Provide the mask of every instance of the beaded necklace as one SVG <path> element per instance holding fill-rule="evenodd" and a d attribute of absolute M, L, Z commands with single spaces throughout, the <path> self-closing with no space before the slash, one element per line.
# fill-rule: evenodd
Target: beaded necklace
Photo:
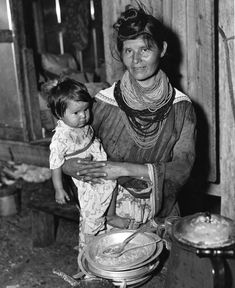
<path fill-rule="evenodd" d="M 114 96 L 121 110 L 121 116 L 131 136 L 137 145 L 143 149 L 147 149 L 151 147 L 156 143 L 166 119 L 171 109 L 174 98 L 173 89 L 164 73 L 161 70 L 159 81 L 156 81 L 157 85 L 154 84 L 150 89 L 146 88 L 151 93 L 144 93 L 145 89 L 143 86 L 140 93 L 138 93 L 139 89 L 138 85 L 131 85 L 135 82 L 137 83 L 134 79 L 130 79 L 127 71 L 123 76 L 123 79 L 116 84 L 114 91 Z M 156 100 L 156 95 L 159 91 L 158 87 L 164 87 L 159 90 L 164 91 L 163 96 Z"/>
<path fill-rule="evenodd" d="M 156 76 L 155 81 L 151 87 L 143 87 L 135 80 L 131 74 L 129 74 L 130 84 L 132 85 L 135 99 L 137 99 L 139 103 L 141 103 L 143 108 L 147 109 L 150 111 L 154 112 L 158 110 L 164 106 L 169 99 L 168 98 L 169 91 L 167 90 L 165 86 L 167 83 L 166 79 L 164 78 L 165 74 L 160 70 Z"/>

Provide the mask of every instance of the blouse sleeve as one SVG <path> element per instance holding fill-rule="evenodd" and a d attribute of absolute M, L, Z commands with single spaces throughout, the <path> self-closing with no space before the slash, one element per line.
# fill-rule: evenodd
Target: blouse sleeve
<path fill-rule="evenodd" d="M 57 141 L 52 141 L 50 145 L 50 155 L 49 157 L 50 169 L 56 169 L 60 167 L 64 164 L 66 151 L 66 147 L 65 143 Z"/>
<path fill-rule="evenodd" d="M 178 193 L 186 183 L 189 178 L 194 164 L 195 158 L 196 127 L 196 116 L 192 105 L 187 105 L 184 111 L 180 111 L 179 113 L 184 112 L 183 123 L 178 123 L 178 125 L 182 126 L 182 129 L 178 139 L 175 144 L 172 153 L 172 160 L 168 162 L 164 163 L 155 163 L 156 174 L 157 190 L 159 190 L 154 193 L 160 193 L 160 197 L 156 197 L 161 200 L 162 204 L 160 209 L 156 211 L 155 216 L 161 217 L 165 217 L 171 214 L 172 210 L 175 205 L 177 201 L 177 197 Z M 181 105 L 179 105 L 179 109 L 181 109 Z M 155 205 L 158 207 L 160 205 Z"/>

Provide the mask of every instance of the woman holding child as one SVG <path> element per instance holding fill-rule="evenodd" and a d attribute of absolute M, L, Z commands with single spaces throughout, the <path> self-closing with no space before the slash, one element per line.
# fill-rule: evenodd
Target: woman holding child
<path fill-rule="evenodd" d="M 161 68 L 161 61 L 167 50 L 166 34 L 163 26 L 156 18 L 149 14 L 141 7 L 135 8 L 129 5 L 113 26 L 116 34 L 116 45 L 120 58 L 126 69 L 121 79 L 110 87 L 99 92 L 95 97 L 95 102 L 93 106 L 93 121 L 92 125 L 96 134 L 101 140 L 108 157 L 108 161 L 92 161 L 79 159 L 71 159 L 65 162 L 63 169 L 65 173 L 84 181 L 117 180 L 119 187 L 116 197 L 113 202 L 116 209 L 116 215 L 107 215 L 107 224 L 116 227 L 134 229 L 146 223 L 154 227 L 166 217 L 180 214 L 177 202 L 178 195 L 188 179 L 195 160 L 195 134 L 196 119 L 193 106 L 188 96 L 179 91 L 172 86 L 166 74 Z"/>

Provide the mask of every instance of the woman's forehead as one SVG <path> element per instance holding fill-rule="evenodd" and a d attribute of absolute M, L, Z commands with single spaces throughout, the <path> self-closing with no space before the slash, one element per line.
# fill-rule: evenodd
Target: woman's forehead
<path fill-rule="evenodd" d="M 135 49 L 144 47 L 144 48 L 148 47 L 146 48 L 158 48 L 157 44 L 153 41 L 149 41 L 142 36 L 139 37 L 134 39 L 125 40 L 123 43 L 123 48 L 131 48 Z"/>
<path fill-rule="evenodd" d="M 138 46 L 143 47 L 141 46 L 146 46 L 147 43 L 146 42 L 143 38 L 144 37 L 137 37 L 139 38 L 126 40 L 123 43 L 123 47 L 133 47 Z"/>

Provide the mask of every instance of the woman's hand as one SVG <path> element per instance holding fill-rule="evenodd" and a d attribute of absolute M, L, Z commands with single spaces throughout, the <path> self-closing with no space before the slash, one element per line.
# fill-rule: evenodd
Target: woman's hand
<path fill-rule="evenodd" d="M 125 172 L 124 165 L 125 167 L 124 163 L 119 162 L 103 161 L 92 161 L 88 159 L 71 158 L 71 159 L 66 160 L 62 168 L 62 169 L 64 173 L 73 177 L 79 180 L 86 181 L 84 182 L 101 183 L 102 179 L 111 180 L 115 180 L 119 177 L 122 176 L 126 176 L 122 174 Z"/>
<path fill-rule="evenodd" d="M 81 165 L 78 171 L 77 175 L 82 176 L 87 180 L 98 179 L 113 180 L 117 180 L 119 176 L 124 176 L 125 171 L 124 166 L 125 168 L 125 164 L 121 162 L 103 161 L 91 161 L 81 160 L 79 161 Z"/>

